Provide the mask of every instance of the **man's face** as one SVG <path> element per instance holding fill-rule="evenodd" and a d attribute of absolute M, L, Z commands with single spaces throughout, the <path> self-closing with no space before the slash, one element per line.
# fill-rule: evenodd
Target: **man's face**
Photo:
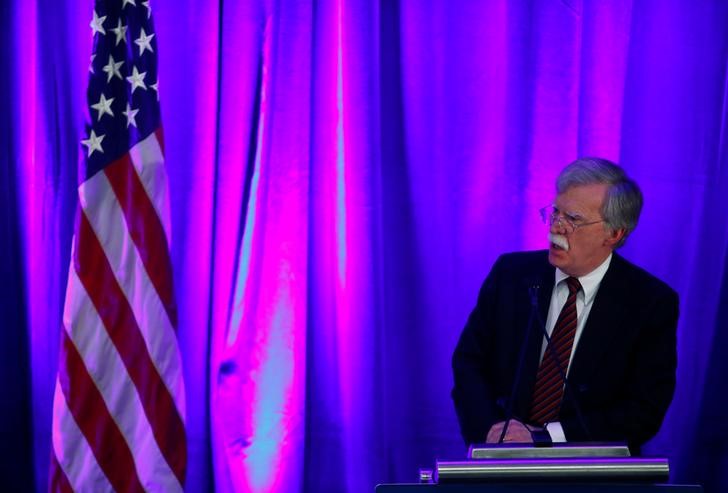
<path fill-rule="evenodd" d="M 562 235 L 568 245 L 568 250 L 564 249 L 552 242 L 549 247 L 549 262 L 567 274 L 576 277 L 586 275 L 600 265 L 610 253 L 623 234 L 623 230 L 613 231 L 603 222 L 582 226 L 569 233 L 561 221 L 555 221 L 550 227 L 550 234 Z M 601 213 L 601 207 L 604 201 L 608 186 L 604 184 L 572 186 L 556 197 L 554 204 L 556 210 L 561 218 L 567 217 L 573 220 L 575 224 L 582 224 L 602 220 Z"/>

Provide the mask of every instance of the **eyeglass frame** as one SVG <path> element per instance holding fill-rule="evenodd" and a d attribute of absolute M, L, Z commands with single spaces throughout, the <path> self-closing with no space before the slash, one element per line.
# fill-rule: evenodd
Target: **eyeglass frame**
<path fill-rule="evenodd" d="M 578 229 L 582 227 L 605 222 L 605 220 L 603 219 L 581 223 L 577 223 L 573 221 L 580 219 L 566 212 L 562 212 L 556 213 L 557 209 L 554 204 L 550 204 L 538 209 L 542 220 L 546 225 L 551 226 L 558 221 L 559 226 L 566 230 L 567 234 L 573 234 Z M 550 214 L 547 212 L 550 208 L 551 212 Z"/>

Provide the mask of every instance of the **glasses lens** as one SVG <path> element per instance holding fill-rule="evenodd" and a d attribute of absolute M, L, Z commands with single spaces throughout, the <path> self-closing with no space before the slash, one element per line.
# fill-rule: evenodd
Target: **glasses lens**
<path fill-rule="evenodd" d="M 539 210 L 543 222 L 549 226 L 556 224 L 566 232 L 564 233 L 570 234 L 574 232 L 576 228 L 575 224 L 567 218 L 558 213 L 553 206 L 546 206 Z"/>

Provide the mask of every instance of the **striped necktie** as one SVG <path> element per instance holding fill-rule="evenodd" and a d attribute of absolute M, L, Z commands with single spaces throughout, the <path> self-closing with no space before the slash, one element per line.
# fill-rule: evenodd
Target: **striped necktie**
<path fill-rule="evenodd" d="M 554 349 L 547 347 L 542 358 L 536 378 L 530 414 L 530 422 L 544 424 L 557 420 L 564 392 L 564 382 L 562 378 L 566 374 L 572 350 L 577 324 L 577 314 L 576 303 L 577 293 L 581 286 L 577 278 L 570 277 L 565 280 L 569 290 L 569 295 L 560 313 L 551 336 L 550 344 Z"/>

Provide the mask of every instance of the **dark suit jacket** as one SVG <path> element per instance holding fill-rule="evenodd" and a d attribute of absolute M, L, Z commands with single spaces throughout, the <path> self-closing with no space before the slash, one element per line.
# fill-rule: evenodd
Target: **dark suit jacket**
<path fill-rule="evenodd" d="M 674 394 L 676 365 L 676 328 L 678 316 L 678 296 L 669 286 L 615 253 L 600 286 L 570 366 L 569 381 L 559 418 L 568 441 L 626 441 L 634 450 L 657 433 Z M 549 263 L 546 251 L 505 254 L 497 260 L 481 289 L 476 306 L 468 320 L 453 355 L 454 386 L 452 394 L 462 434 L 467 444 L 483 443 L 492 424 L 505 419 L 507 406 L 512 404 L 514 417 L 527 421 L 543 337 L 536 323 L 528 330 L 530 306 L 529 288 L 537 284 L 538 310 L 541 323 L 546 319 L 556 271 Z M 510 398 L 521 347 L 525 347 L 523 372 L 512 403 Z M 583 420 L 578 419 L 573 400 L 578 400 Z"/>

